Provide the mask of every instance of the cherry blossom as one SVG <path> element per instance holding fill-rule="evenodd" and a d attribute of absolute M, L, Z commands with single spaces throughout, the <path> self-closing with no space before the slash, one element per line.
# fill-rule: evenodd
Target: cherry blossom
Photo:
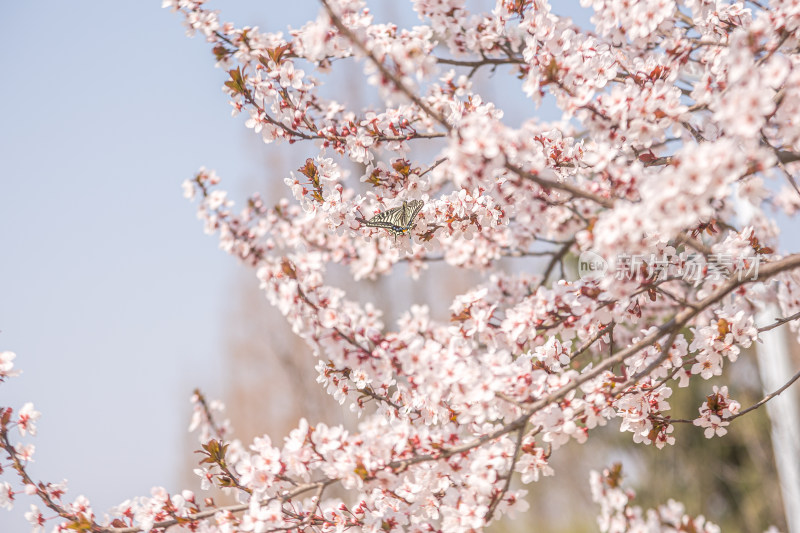
<path fill-rule="evenodd" d="M 800 332 L 800 254 L 779 250 L 780 232 L 772 207 L 794 216 L 800 206 L 800 150 L 797 33 L 800 17 L 792 2 L 729 4 L 699 0 L 582 0 L 594 13 L 591 31 L 556 13 L 547 0 L 497 1 L 491 11 L 474 11 L 469 2 L 412 0 L 418 21 L 412 28 L 378 20 L 361 0 L 321 0 L 317 17 L 298 28 L 275 33 L 229 23 L 199 0 L 166 0 L 163 5 L 180 14 L 189 35 L 202 35 L 210 45 L 234 114 L 267 145 L 298 144 L 309 152 L 276 182 L 285 185 L 280 199 L 234 198 L 214 171 L 203 167 L 182 185 L 185 197 L 196 202 L 205 233 L 218 236 L 220 248 L 252 269 L 266 298 L 286 319 L 282 327 L 303 339 L 316 359 L 317 384 L 353 414 L 352 427 L 301 420 L 282 442 L 267 434 L 243 443 L 221 415 L 223 406 L 195 391 L 190 426 L 201 446 L 197 473 L 203 490 L 219 486 L 236 499 L 228 507 L 156 486 L 149 495 L 122 502 L 105 521 L 96 517 L 87 498 L 64 499 L 65 486 L 35 482 L 26 471 L 34 445 L 10 441 L 9 429 L 34 436 L 37 413 L 29 403 L 17 412 L 3 406 L 0 444 L 22 485 L 53 513 L 57 528 L 146 531 L 184 524 L 203 532 L 306 530 L 335 531 L 476 531 L 527 508 L 524 485 L 558 479 L 550 458 L 572 440 L 590 447 L 597 428 L 610 425 L 630 434 L 634 445 L 680 446 L 677 423 L 711 438 L 736 430 L 735 420 L 761 404 L 744 409 L 728 395 L 735 385 L 715 385 L 693 421 L 672 410 L 673 387 L 703 387 L 709 378 L 725 379 L 763 331 L 786 324 Z M 392 324 L 377 301 L 361 303 L 333 280 L 333 266 L 342 267 L 355 283 L 405 272 L 417 280 L 433 261 L 477 281 L 447 301 L 450 316 L 437 316 L 432 305 L 413 304 Z M 716 526 L 673 501 L 646 511 L 632 504 L 633 494 L 621 488 L 619 468 L 589 476 L 602 531 L 719 531 Z M 425 203 L 405 234 L 396 236 L 362 221 L 416 199 Z M 369 106 L 354 107 L 330 75 L 343 64 L 352 64 L 374 96 Z M 533 108 L 552 100 L 562 116 L 551 124 L 521 113 L 499 96 L 515 90 Z M 754 315 L 775 301 L 784 315 L 773 324 L 755 324 Z M 475 79 L 482 70 L 511 78 L 487 92 Z M 12 352 L 1 352 L 0 381 L 15 375 Z M 591 276 L 580 275 L 586 257 L 599 263 Z M 36 528 L 49 521 L 36 509 L 28 515 Z M 1 507 L 21 493 L 8 484 Z"/>
<path fill-rule="evenodd" d="M 716 436 L 724 436 L 727 432 L 726 426 L 729 425 L 728 419 L 739 413 L 740 407 L 739 403 L 729 398 L 727 386 L 718 387 L 714 385 L 713 390 L 713 394 L 708 396 L 706 400 L 699 409 L 701 416 L 693 421 L 694 425 L 705 428 L 704 435 L 707 439 Z"/>
<path fill-rule="evenodd" d="M 45 519 L 43 515 L 36 505 L 30 504 L 30 511 L 25 513 L 25 518 L 31 523 L 33 527 L 31 531 L 35 533 L 44 531 Z"/>
<path fill-rule="evenodd" d="M 633 531 L 654 531 L 659 532 L 680 531 L 694 531 L 708 533 L 719 533 L 721 528 L 706 520 L 702 515 L 695 517 L 687 515 L 684 505 L 672 499 L 654 509 L 644 510 L 640 507 L 632 504 L 635 497 L 634 492 L 621 488 L 621 465 L 618 464 L 600 473 L 595 471 L 591 472 L 591 488 L 594 501 L 600 504 L 601 510 L 598 520 L 600 531 L 610 533 Z"/>
<path fill-rule="evenodd" d="M 0 382 L 4 381 L 7 377 L 14 377 L 19 375 L 20 371 L 13 370 L 14 365 L 13 361 L 17 355 L 13 352 L 8 351 L 0 352 Z"/>
<path fill-rule="evenodd" d="M 4 483 L 0 483 L 0 508 L 4 508 L 10 510 L 13 508 L 14 495 L 11 484 L 7 482 L 2 482 Z"/>
<path fill-rule="evenodd" d="M 17 427 L 21 436 L 24 437 L 28 432 L 31 436 L 36 435 L 36 429 L 35 422 L 42 414 L 34 409 L 32 402 L 28 402 L 19 410 L 18 414 Z"/>

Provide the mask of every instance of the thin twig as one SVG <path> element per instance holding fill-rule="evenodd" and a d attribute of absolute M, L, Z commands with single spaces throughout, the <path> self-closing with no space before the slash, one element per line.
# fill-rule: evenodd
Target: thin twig
<path fill-rule="evenodd" d="M 443 163 L 448 159 L 446 158 L 441 158 L 435 162 L 418 176 L 421 177 L 435 169 L 435 168 Z"/>
<path fill-rule="evenodd" d="M 728 421 L 732 420 L 759 408 L 773 398 L 779 395 L 800 378 L 800 370 L 793 377 L 777 390 L 767 395 L 755 404 L 727 418 Z"/>
<path fill-rule="evenodd" d="M 487 511 L 484 517 L 484 523 L 488 525 L 492 518 L 495 511 L 505 495 L 509 490 L 514 471 L 519 455 L 525 431 L 525 427 L 523 426 L 519 428 L 515 448 L 506 478 L 504 486 L 499 493 L 496 494 Z"/>
<path fill-rule="evenodd" d="M 539 284 L 539 286 L 543 286 L 547 282 L 550 275 L 553 269 L 557 263 L 561 261 L 575 243 L 575 240 L 573 239 L 564 244 L 556 254 L 552 257 L 547 266 L 543 275 L 542 280 Z"/>
<path fill-rule="evenodd" d="M 569 193 L 575 197 L 587 199 L 609 209 L 613 208 L 613 200 L 603 197 L 587 191 L 579 187 L 566 182 L 560 182 L 548 179 L 527 171 L 510 163 L 506 163 L 506 168 L 524 179 L 532 181 L 545 188 L 551 189 L 562 190 Z"/>
<path fill-rule="evenodd" d="M 785 383 L 785 384 L 775 391 L 765 396 L 761 400 L 749 407 L 729 417 L 721 419 L 724 421 L 731 421 L 757 409 L 769 401 L 783 392 L 800 378 L 800 370 Z M 658 420 L 671 423 L 680 423 L 693 424 L 695 420 L 689 419 L 672 419 L 657 417 Z"/>
<path fill-rule="evenodd" d="M 785 318 L 777 318 L 775 323 L 759 328 L 758 329 L 758 333 L 763 332 L 771 330 L 782 325 L 786 323 L 800 318 L 800 312 L 799 312 Z"/>

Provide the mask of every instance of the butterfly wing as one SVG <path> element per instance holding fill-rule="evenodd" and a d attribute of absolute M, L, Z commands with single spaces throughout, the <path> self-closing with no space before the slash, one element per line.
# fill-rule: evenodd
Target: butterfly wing
<path fill-rule="evenodd" d="M 390 232 L 395 238 L 408 232 L 413 226 L 414 219 L 425 203 L 420 200 L 415 200 L 410 202 L 405 202 L 400 206 L 380 212 L 369 220 L 361 220 L 366 226 L 383 228 Z"/>
<path fill-rule="evenodd" d="M 425 203 L 420 200 L 415 200 L 407 203 L 403 202 L 403 216 L 401 226 L 407 231 L 411 229 L 415 218 Z"/>
<path fill-rule="evenodd" d="M 386 229 L 395 235 L 400 232 L 399 222 L 402 215 L 403 206 L 399 206 L 379 213 L 363 223 L 369 227 L 377 227 Z"/>

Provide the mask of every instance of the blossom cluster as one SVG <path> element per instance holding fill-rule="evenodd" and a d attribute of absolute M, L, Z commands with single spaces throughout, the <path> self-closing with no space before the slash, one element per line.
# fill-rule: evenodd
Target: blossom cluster
<path fill-rule="evenodd" d="M 206 488 L 216 485 L 236 495 L 239 504 L 226 507 L 156 488 L 150 497 L 127 501 L 101 522 L 82 499 L 64 503 L 51 486 L 31 483 L 24 468 L 32 453 L 7 440 L 11 425 L 33 434 L 32 406 L 2 423 L 3 447 L 24 482 L 64 523 L 108 531 L 127 527 L 146 531 L 186 523 L 203 532 L 303 530 L 476 532 L 506 514 L 525 511 L 524 485 L 557 474 L 549 460 L 567 442 L 588 443 L 596 427 L 615 423 L 638 444 L 677 445 L 670 402 L 673 391 L 721 375 L 760 336 L 753 315 L 776 300 L 796 329 L 800 312 L 800 254 L 777 254 L 779 232 L 770 205 L 795 213 L 800 193 L 793 176 L 800 168 L 800 135 L 795 118 L 800 108 L 800 14 L 791 2 L 776 2 L 768 9 L 700 0 L 584 1 L 595 10 L 591 32 L 554 13 L 548 0 L 498 1 L 490 12 L 471 12 L 466 2 L 412 1 L 421 23 L 409 29 L 378 22 L 362 0 L 321 0 L 318 18 L 285 35 L 223 22 L 199 0 L 165 0 L 164 5 L 182 14 L 189 34 L 203 34 L 228 77 L 224 87 L 234 112 L 267 144 L 304 143 L 310 151 L 291 176 L 281 176 L 287 194 L 273 205 L 256 193 L 237 208 L 214 171 L 203 168 L 183 185 L 186 197 L 199 202 L 198 214 L 208 234 L 218 234 L 221 248 L 254 269 L 264 294 L 317 359 L 317 382 L 361 420 L 356 430 L 301 420 L 281 445 L 265 435 L 247 446 L 211 414 L 219 408 L 196 393 L 192 428 L 199 429 L 203 458 L 197 472 Z M 450 317 L 437 317 L 427 305 L 412 305 L 395 324 L 386 324 L 379 302 L 361 303 L 330 281 L 332 265 L 346 266 L 354 282 L 396 274 L 405 265 L 413 279 L 434 260 L 481 280 L 451 300 Z M 591 478 L 603 531 L 671 531 L 669 523 L 712 533 L 717 528 L 673 502 L 647 514 L 630 505 L 630 497 L 608 475 Z M 691 280 L 671 275 L 582 278 L 569 274 L 575 257 L 592 249 L 603 257 L 657 257 L 671 265 L 693 264 L 703 275 Z M 481 69 L 512 72 L 533 107 L 549 95 L 563 113 L 558 123 L 508 119 L 502 101 L 481 93 L 473 80 Z M 334 98 L 325 77 L 344 62 L 357 64 L 381 104 L 360 111 Z M 694 423 L 709 437 L 723 435 L 740 410 L 725 386 L 715 387 Z M 397 235 L 363 221 L 415 199 L 425 202 L 405 233 Z M 730 257 L 732 269 L 759 262 L 754 277 L 710 276 L 719 256 Z M 0 379 L 11 375 L 11 355 L 0 355 Z M 532 257 L 543 258 L 541 273 L 529 273 Z M 37 510 L 30 515 L 34 526 L 48 520 Z M 780 190 L 767 184 L 784 180 L 793 185 Z M 744 210 L 751 214 L 745 227 L 736 218 Z M 2 506 L 17 494 L 7 485 Z"/>
<path fill-rule="evenodd" d="M 721 529 L 702 515 L 695 517 L 688 515 L 683 504 L 674 500 L 669 500 L 667 504 L 661 505 L 654 509 L 645 510 L 632 503 L 635 497 L 633 492 L 622 488 L 621 466 L 618 464 L 601 472 L 591 471 L 590 481 L 593 500 L 600 505 L 601 511 L 598 520 L 599 530 L 604 533 L 622 533 L 632 531 L 693 531 L 705 533 L 719 533 Z"/>
<path fill-rule="evenodd" d="M 706 401 L 699 409 L 700 417 L 692 421 L 694 425 L 705 428 L 704 432 L 705 438 L 711 438 L 714 436 L 724 436 L 727 432 L 726 426 L 730 425 L 728 421 L 735 415 L 739 413 L 740 404 L 734 400 L 730 400 L 727 386 L 719 387 L 713 386 L 713 394 L 708 396 Z"/>

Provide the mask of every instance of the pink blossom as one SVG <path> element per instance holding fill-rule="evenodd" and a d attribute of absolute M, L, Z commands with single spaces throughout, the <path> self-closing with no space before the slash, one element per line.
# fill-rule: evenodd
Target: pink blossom
<path fill-rule="evenodd" d="M 14 493 L 11 485 L 7 482 L 2 482 L 0 485 L 0 508 L 4 508 L 10 511 L 13 509 Z"/>
<path fill-rule="evenodd" d="M 0 381 L 1 381 L 8 377 L 14 377 L 19 375 L 21 371 L 13 371 L 13 366 L 14 368 L 13 361 L 17 355 L 13 352 L 8 351 L 0 352 Z"/>
<path fill-rule="evenodd" d="M 41 512 L 36 505 L 32 504 L 30 506 L 30 510 L 24 514 L 25 518 L 33 527 L 31 531 L 34 533 L 39 533 L 44 531 L 44 527 L 46 520 Z"/>
<path fill-rule="evenodd" d="M 28 402 L 19 410 L 18 414 L 17 425 L 20 435 L 24 437 L 29 432 L 32 436 L 36 434 L 36 427 L 35 423 L 41 415 L 41 413 L 35 410 L 32 403 Z"/>

